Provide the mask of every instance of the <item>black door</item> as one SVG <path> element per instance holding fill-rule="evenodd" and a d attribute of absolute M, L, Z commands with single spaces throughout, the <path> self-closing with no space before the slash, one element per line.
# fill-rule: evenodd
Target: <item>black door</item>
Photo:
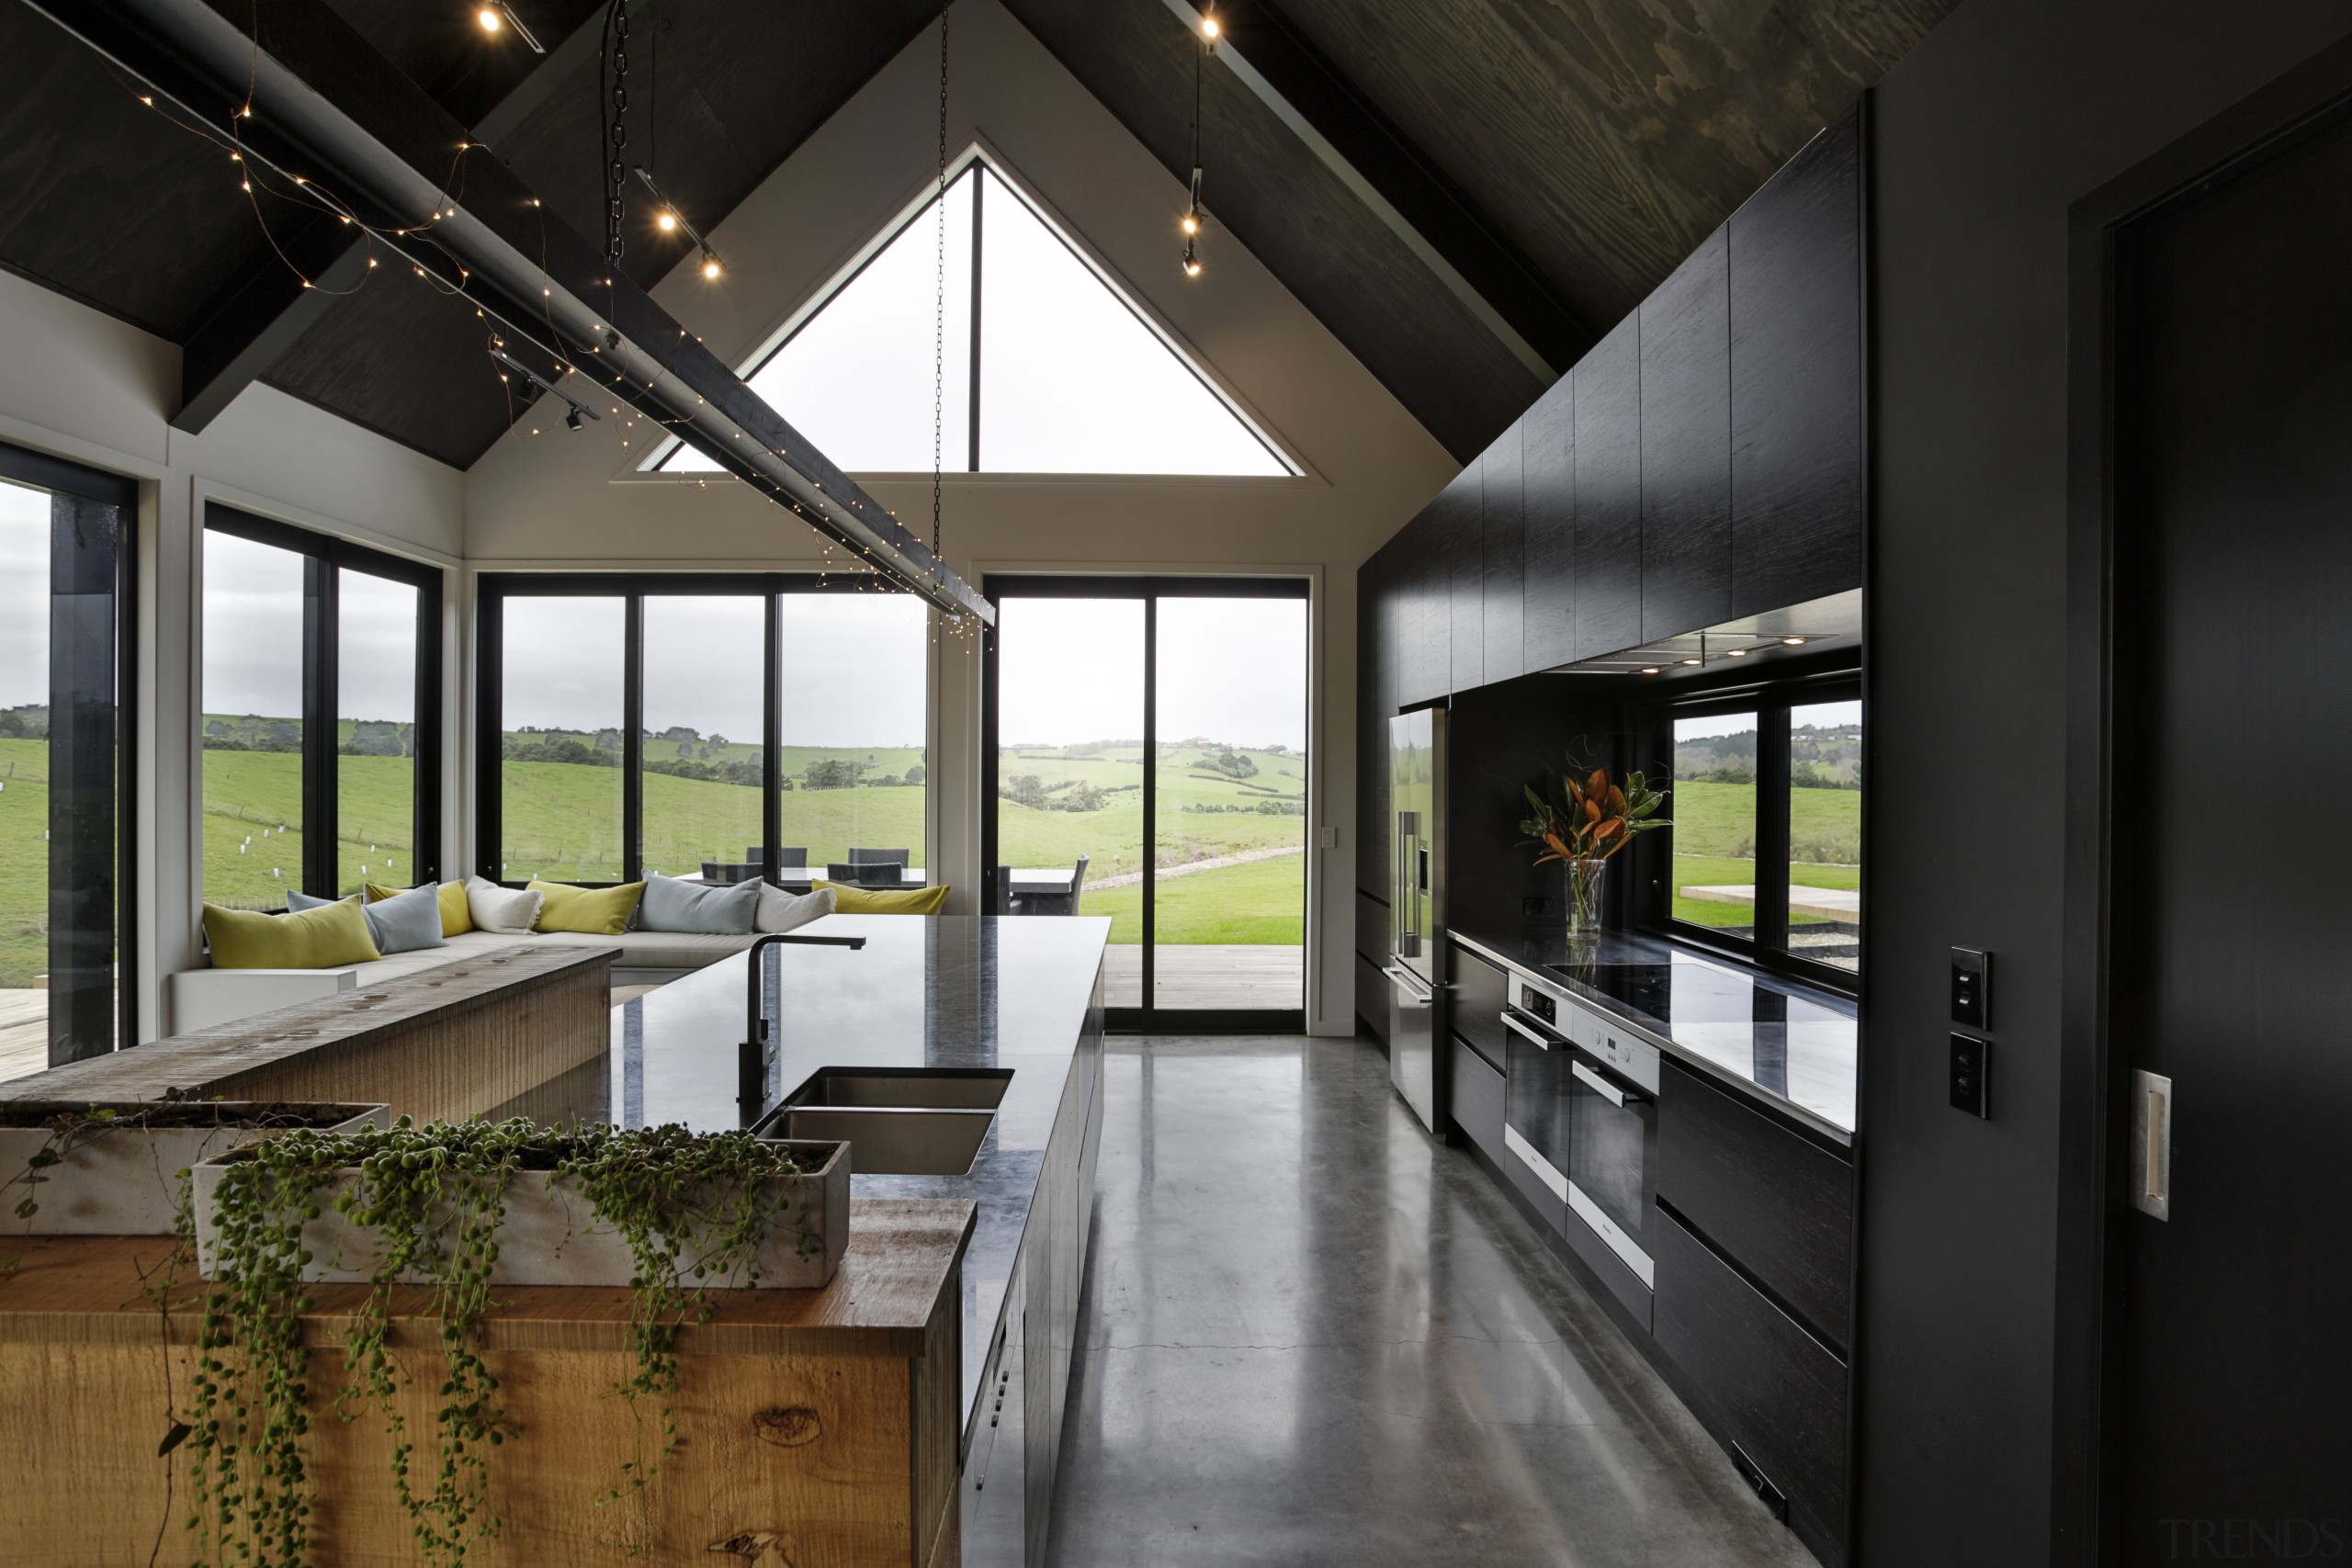
<path fill-rule="evenodd" d="M 2116 232 L 2114 564 L 2109 1032 L 2114 1073 L 2145 1102 L 2141 1071 L 2169 1081 L 2168 1168 L 2151 1173 L 2118 1092 L 2110 1125 L 2109 1563 L 2322 1560 L 2352 1555 L 2352 1353 L 2346 1253 L 2352 1228 L 2352 1013 L 2343 976 L 2352 928 L 2352 835 L 2343 826 L 2352 767 L 2352 121 L 2343 118 L 2192 190 Z M 2163 1218 L 2135 1201 L 2163 1188 Z"/>

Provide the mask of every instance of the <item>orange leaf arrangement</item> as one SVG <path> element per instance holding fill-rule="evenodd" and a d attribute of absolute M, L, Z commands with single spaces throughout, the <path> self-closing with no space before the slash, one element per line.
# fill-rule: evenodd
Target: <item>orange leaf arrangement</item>
<path fill-rule="evenodd" d="M 1606 861 L 1625 848 L 1638 833 L 1671 824 L 1659 815 L 1667 797 L 1650 787 L 1641 772 L 1628 773 L 1622 785 L 1612 782 L 1607 769 L 1596 768 L 1581 778 L 1573 773 L 1524 787 L 1530 815 L 1519 825 L 1531 845 L 1539 849 L 1536 863 Z"/>

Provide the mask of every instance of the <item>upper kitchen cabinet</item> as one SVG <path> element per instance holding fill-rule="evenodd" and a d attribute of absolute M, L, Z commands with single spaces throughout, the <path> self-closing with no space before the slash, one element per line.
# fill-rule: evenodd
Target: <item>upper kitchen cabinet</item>
<path fill-rule="evenodd" d="M 1357 589 L 1356 776 L 1358 783 L 1356 854 L 1358 887 L 1385 899 L 1390 880 L 1388 815 L 1387 716 L 1394 712 L 1394 678 L 1389 658 L 1395 647 L 1394 609 L 1386 569 L 1394 555 L 1394 545 L 1376 553 L 1359 569 Z"/>
<path fill-rule="evenodd" d="M 1732 615 L 1732 442 L 1727 230 L 1718 229 L 1639 309 L 1642 498 L 1641 641 L 1658 640 L 1725 621 Z"/>
<path fill-rule="evenodd" d="M 1521 454 L 1522 669 L 1532 672 L 1568 662 L 1576 658 L 1573 619 L 1577 591 L 1576 569 L 1575 391 L 1573 376 L 1564 376 L 1530 408 L 1520 423 Z"/>
<path fill-rule="evenodd" d="M 1442 534 L 1447 588 L 1451 680 L 1445 689 L 1449 692 L 1472 689 L 1496 677 L 1483 671 L 1482 602 L 1484 572 L 1482 544 L 1483 484 L 1481 462 L 1472 461 L 1431 505 Z"/>
<path fill-rule="evenodd" d="M 1643 504 L 1642 376 L 1640 314 L 1625 317 L 1573 370 L 1575 413 L 1575 598 L 1572 638 L 1576 657 L 1588 658 L 1629 647 L 1642 641 Z"/>
<path fill-rule="evenodd" d="M 1443 492 L 1403 528 L 1396 540 L 1397 550 L 1387 589 L 1397 600 L 1398 641 L 1395 647 L 1396 706 L 1415 706 L 1445 696 L 1452 691 L 1452 561 L 1449 552 L 1452 540 Z"/>
<path fill-rule="evenodd" d="M 1514 678 L 1525 671 L 1523 639 L 1522 425 L 1515 423 L 1479 458 L 1482 496 L 1481 557 L 1482 571 L 1480 594 L 1483 679 L 1487 683 Z"/>
<path fill-rule="evenodd" d="M 1822 132 L 1732 217 L 1727 227 L 1732 468 L 1730 614 L 1734 617 L 1803 602 L 1860 585 L 1863 534 L 1860 118 L 1859 108 Z"/>

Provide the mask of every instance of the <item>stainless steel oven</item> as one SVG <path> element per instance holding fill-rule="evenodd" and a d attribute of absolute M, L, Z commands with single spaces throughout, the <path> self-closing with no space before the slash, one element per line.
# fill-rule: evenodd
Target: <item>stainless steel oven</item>
<path fill-rule="evenodd" d="M 1564 1203 L 1569 1199 L 1570 1130 L 1566 1089 L 1572 1044 L 1559 1028 L 1560 1001 L 1533 987 L 1514 980 L 1500 1019 L 1507 1032 L 1504 1141 L 1507 1149 Z"/>
<path fill-rule="evenodd" d="M 1657 1097 L 1659 1080 L 1659 1053 L 1656 1047 L 1601 1021 L 1589 1019 L 1565 1065 L 1568 1206 L 1647 1287 L 1654 1288 L 1654 1268 L 1649 1247 L 1657 1172 Z"/>

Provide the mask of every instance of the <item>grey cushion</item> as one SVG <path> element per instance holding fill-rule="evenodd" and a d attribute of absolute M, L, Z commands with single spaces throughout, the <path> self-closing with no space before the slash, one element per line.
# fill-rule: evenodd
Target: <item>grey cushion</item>
<path fill-rule="evenodd" d="M 361 907 L 371 937 L 379 952 L 385 955 L 445 946 L 436 885 L 427 885 Z M 289 911 L 322 907 L 340 901 L 316 897 L 289 890 L 287 896 Z"/>
<path fill-rule="evenodd" d="M 648 876 L 640 903 L 638 928 L 650 932 L 723 935 L 750 934 L 759 905 L 760 883 L 756 880 L 721 886 L 707 886 L 653 874 Z"/>

